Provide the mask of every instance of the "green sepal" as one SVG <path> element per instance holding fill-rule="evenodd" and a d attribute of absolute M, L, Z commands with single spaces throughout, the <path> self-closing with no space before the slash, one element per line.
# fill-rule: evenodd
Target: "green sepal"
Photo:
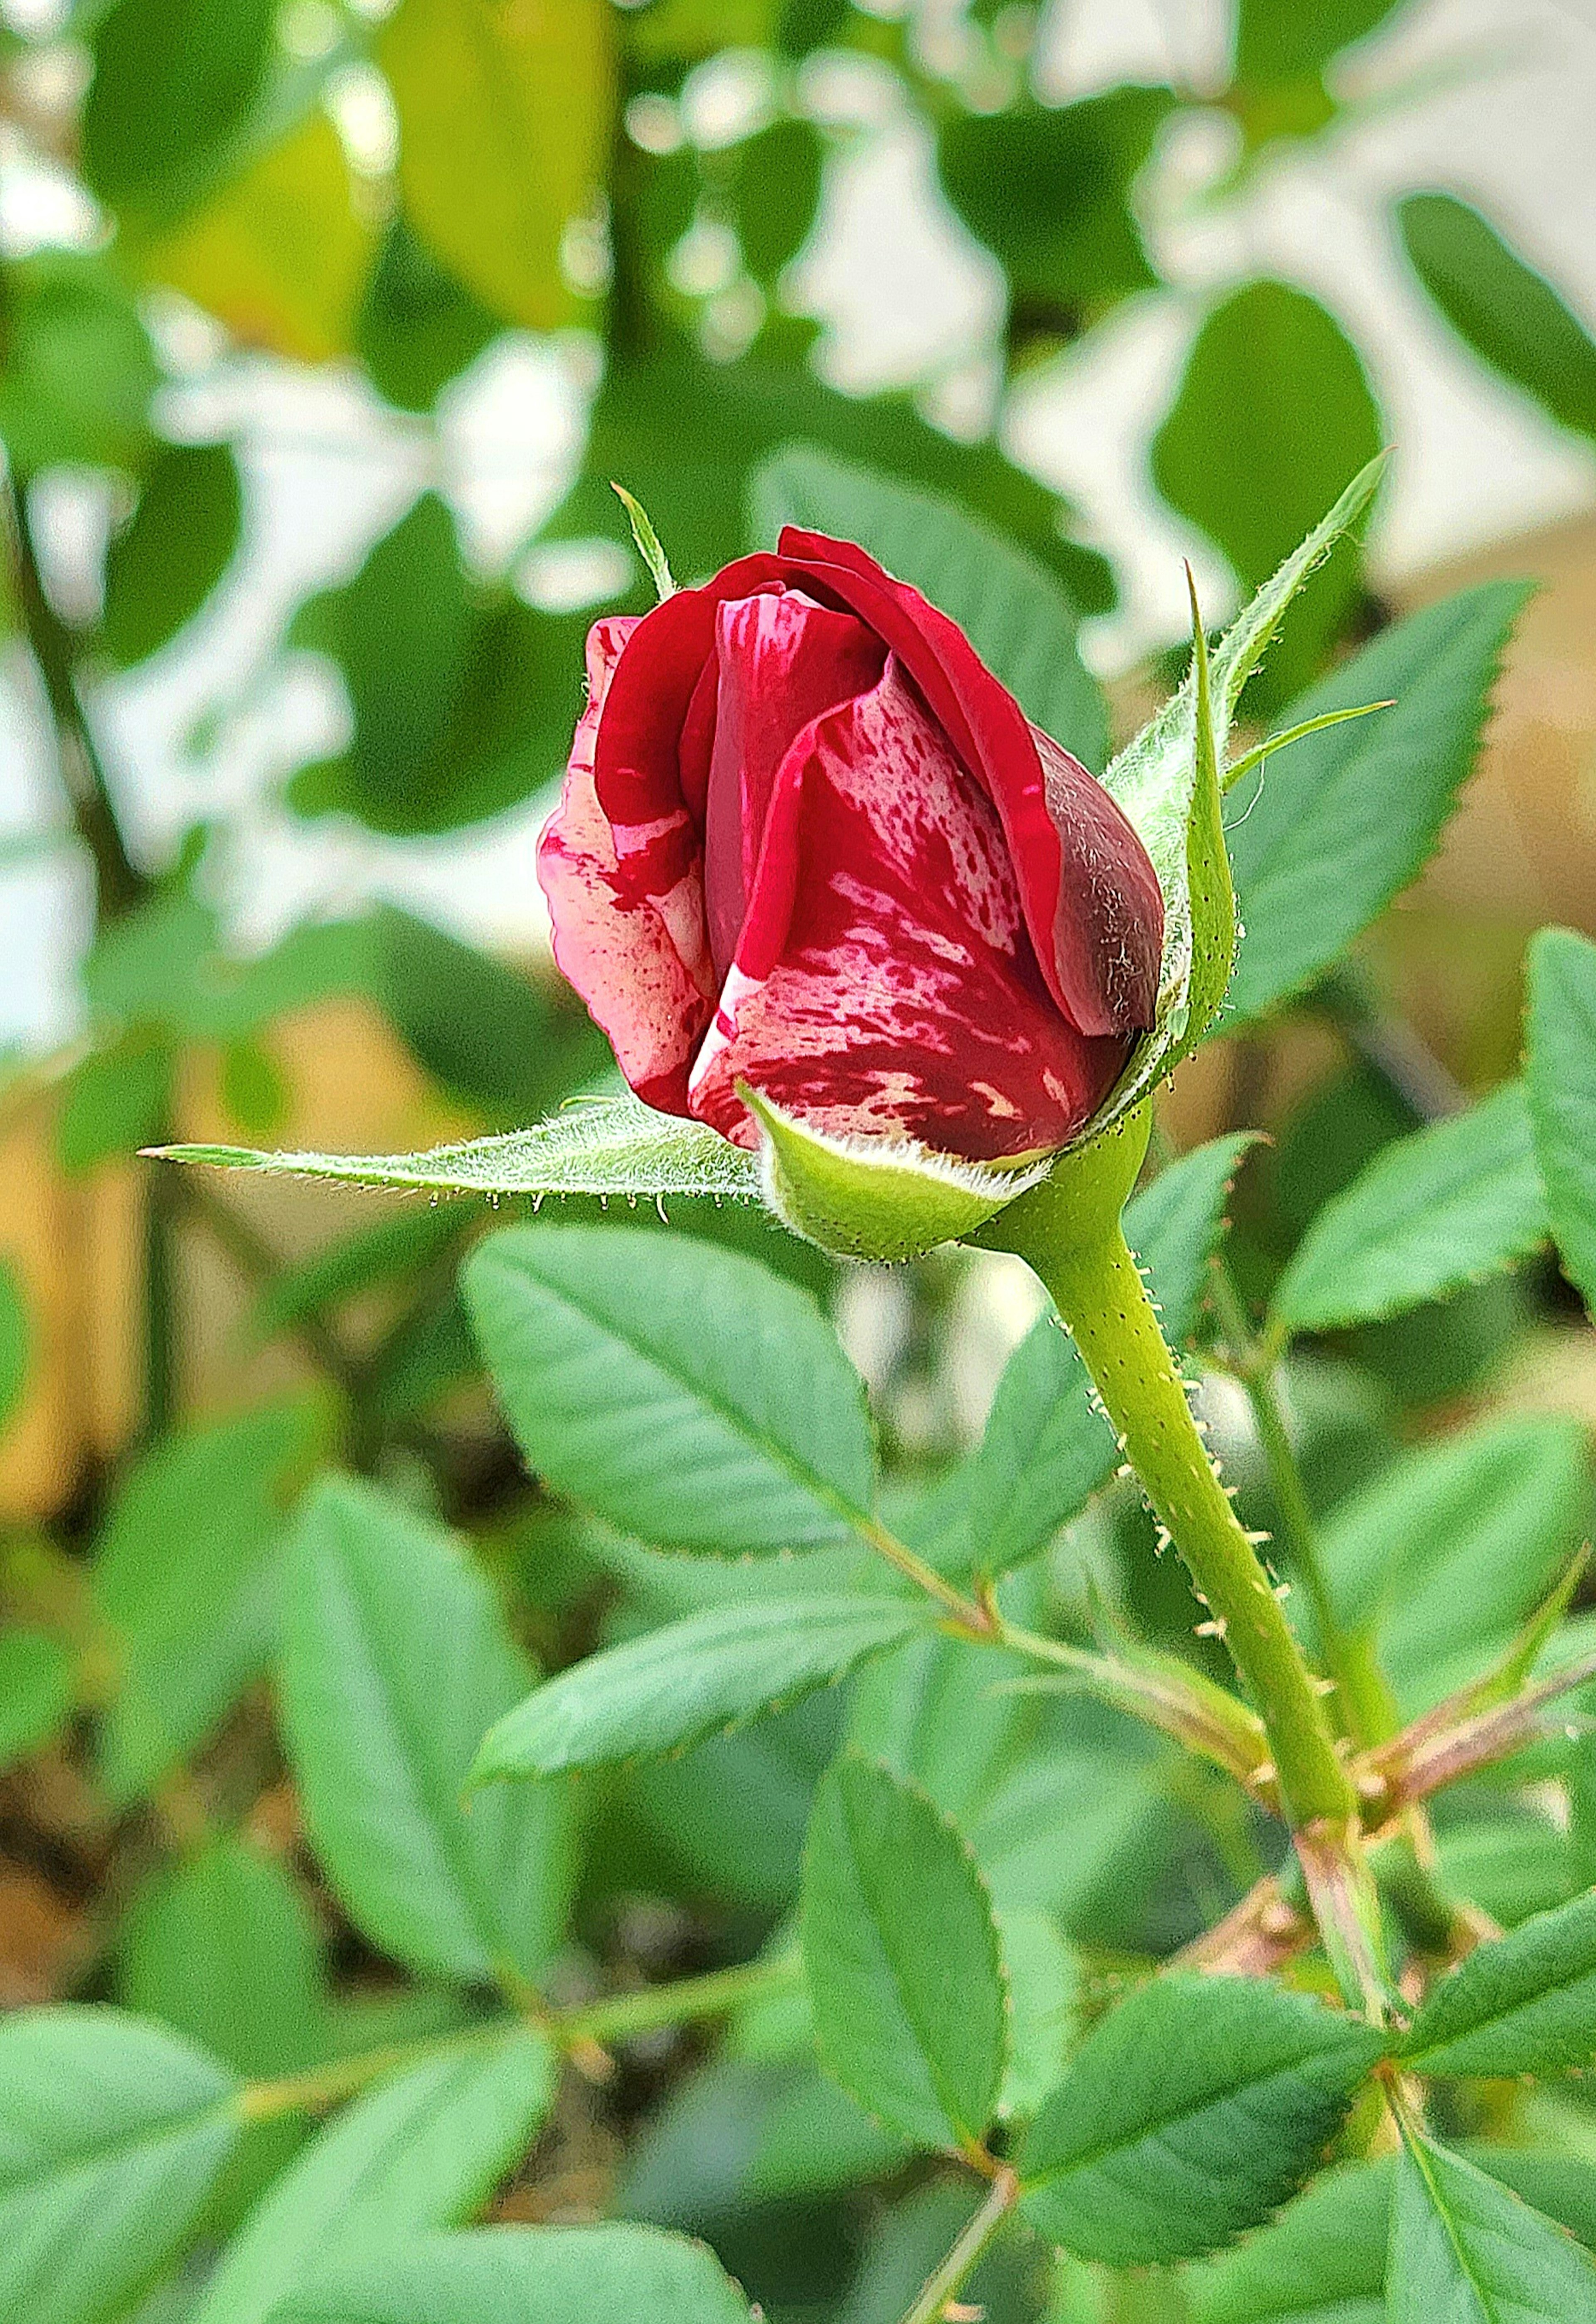
<path fill-rule="evenodd" d="M 1043 1155 L 1004 1165 L 982 1164 L 936 1152 L 909 1139 L 835 1139 L 802 1124 L 758 1092 L 739 1082 L 737 1093 L 762 1128 L 761 1188 L 767 1205 L 791 1232 L 841 1258 L 894 1262 L 919 1256 L 943 1243 L 969 1237 L 1047 1175 L 1052 1157 Z"/>

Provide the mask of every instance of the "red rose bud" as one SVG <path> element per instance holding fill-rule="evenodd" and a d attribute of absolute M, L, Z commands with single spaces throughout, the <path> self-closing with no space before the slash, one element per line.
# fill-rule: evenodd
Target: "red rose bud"
<path fill-rule="evenodd" d="M 1108 793 L 1065 749 L 1032 726 L 955 624 L 854 546 L 788 528 L 776 554 L 744 558 L 702 588 L 678 592 L 644 617 L 601 619 L 588 635 L 589 703 L 578 725 L 561 799 L 538 848 L 558 964 L 609 1037 L 627 1081 L 655 1109 L 695 1118 L 748 1148 L 760 1142 L 740 1083 L 826 1137 L 906 1139 L 976 1162 L 1056 1150 L 1088 1122 L 1120 1074 L 1136 1035 L 1152 1026 L 1161 958 L 1164 905 L 1141 842 Z"/>

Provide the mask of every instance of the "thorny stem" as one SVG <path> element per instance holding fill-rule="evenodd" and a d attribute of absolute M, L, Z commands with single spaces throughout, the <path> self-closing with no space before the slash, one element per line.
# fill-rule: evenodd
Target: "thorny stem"
<path fill-rule="evenodd" d="M 1388 1737 L 1397 1721 L 1388 1686 L 1366 1642 L 1344 1630 L 1336 1615 L 1320 1550 L 1319 1534 L 1281 1402 L 1278 1365 L 1255 1335 L 1228 1266 L 1222 1255 L 1213 1264 L 1211 1289 L 1215 1314 L 1225 1340 L 1230 1369 L 1246 1393 L 1280 1516 L 1283 1542 L 1312 1610 L 1324 1665 L 1335 1683 L 1340 1726 L 1351 1742 L 1367 1747 Z"/>
<path fill-rule="evenodd" d="M 1108 1230 L 1083 1235 L 1081 1215 L 1050 1180 L 1001 1213 L 1001 1240 L 1027 1259 L 1047 1286 L 1073 1336 L 1149 1502 L 1179 1552 L 1264 1720 L 1287 1812 L 1296 1827 L 1324 1822 L 1350 1831 L 1357 1815 L 1357 1797 L 1335 1747 L 1323 1700 L 1252 1544 L 1240 1524 L 1192 1416 L 1185 1384 L 1163 1337 L 1150 1298 L 1117 1220 Z"/>
<path fill-rule="evenodd" d="M 998 2169 L 986 2199 L 905 2314 L 901 2324 L 937 2324 L 969 2277 L 985 2250 L 1013 2209 L 1019 2192 L 1019 2176 L 1006 2164 Z"/>

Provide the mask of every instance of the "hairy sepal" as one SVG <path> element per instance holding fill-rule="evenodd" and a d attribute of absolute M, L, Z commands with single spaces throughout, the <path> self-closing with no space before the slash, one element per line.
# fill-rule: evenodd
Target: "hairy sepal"
<path fill-rule="evenodd" d="M 800 1122 L 748 1085 L 740 1084 L 737 1092 L 761 1127 L 761 1179 L 765 1203 L 789 1231 L 840 1258 L 893 1262 L 915 1258 L 944 1243 L 971 1235 L 1046 1176 L 1053 1157 L 1048 1154 L 999 1167 L 941 1154 L 909 1139 L 830 1138 Z"/>
<path fill-rule="evenodd" d="M 1198 625 L 1191 669 L 1181 687 L 1107 769 L 1102 782 L 1132 823 L 1155 868 L 1166 905 L 1163 959 L 1155 1020 L 1092 1127 L 1096 1131 L 1131 1110 L 1195 1048 L 1218 1016 L 1239 937 L 1220 814 L 1231 726 L 1242 687 L 1262 658 L 1294 596 L 1371 501 L 1387 463 L 1383 454 L 1356 475 L 1330 512 L 1230 625 L 1208 658 Z"/>

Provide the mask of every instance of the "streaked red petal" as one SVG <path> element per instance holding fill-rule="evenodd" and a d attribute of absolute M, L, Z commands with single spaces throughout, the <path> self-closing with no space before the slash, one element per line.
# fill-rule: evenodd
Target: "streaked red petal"
<path fill-rule="evenodd" d="M 779 551 L 789 573 L 829 592 L 872 625 L 894 650 L 999 812 L 1016 870 L 1027 925 L 1053 997 L 1080 1031 L 1096 1036 L 1142 1030 L 1153 1023 L 1162 953 L 1162 895 L 1139 838 L 1109 794 L 1056 742 L 1050 750 L 1075 772 L 1065 783 L 1047 773 L 1031 726 L 1011 695 L 986 668 L 961 629 L 909 585 L 893 578 L 858 546 L 789 527 L 782 531 Z M 1118 882 L 1120 899 L 1112 916 L 1104 908 L 1108 882 Z"/>
<path fill-rule="evenodd" d="M 550 908 L 554 954 L 560 968 L 610 1039 L 623 1072 L 641 1098 L 667 1111 L 686 1112 L 687 1067 L 711 1014 L 710 1001 L 691 973 L 657 903 L 638 888 L 632 868 L 622 866 L 594 779 L 595 742 L 623 649 L 640 624 L 634 617 L 619 617 L 594 623 L 587 643 L 589 699 L 577 730 L 560 802 L 539 838 L 537 873 Z"/>
<path fill-rule="evenodd" d="M 710 947 L 717 976 L 723 979 L 736 950 L 777 774 L 789 746 L 812 719 L 879 681 L 886 651 L 872 632 L 853 616 L 819 605 L 798 591 L 769 591 L 719 604 L 716 615 L 717 706 L 705 818 L 705 894 Z"/>
<path fill-rule="evenodd" d="M 739 952 L 690 1077 L 690 1111 L 745 1145 L 754 1135 L 733 1084 L 743 1078 L 797 1116 L 832 1134 L 909 1135 L 944 1151 L 987 1160 L 1063 1144 L 1085 1120 L 1117 1076 L 1128 1047 L 1123 1038 L 1084 1038 L 1062 1018 L 1039 973 L 1000 819 L 893 660 L 878 686 L 814 722 L 789 752 L 780 771 Z"/>

